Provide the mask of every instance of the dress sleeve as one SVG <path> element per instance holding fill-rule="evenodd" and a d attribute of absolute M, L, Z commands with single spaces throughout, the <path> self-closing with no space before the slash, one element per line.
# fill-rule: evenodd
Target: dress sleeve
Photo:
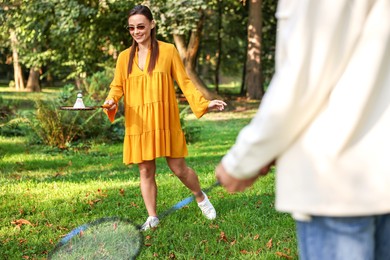
<path fill-rule="evenodd" d="M 114 122 L 115 116 L 118 110 L 118 103 L 124 93 L 124 87 L 127 69 L 127 64 L 126 55 L 123 54 L 125 53 L 121 53 L 118 58 L 115 71 L 114 78 L 110 85 L 110 90 L 106 100 L 108 100 L 112 99 L 117 104 L 117 108 L 114 110 L 104 110 L 110 121 L 110 122 Z"/>
<path fill-rule="evenodd" d="M 186 72 L 182 61 L 176 48 L 173 48 L 172 68 L 171 72 L 173 77 L 178 84 L 183 93 L 187 100 L 193 112 L 197 118 L 201 117 L 207 112 L 208 106 L 210 101 L 206 100 L 199 90 L 197 89 L 188 76 Z"/>

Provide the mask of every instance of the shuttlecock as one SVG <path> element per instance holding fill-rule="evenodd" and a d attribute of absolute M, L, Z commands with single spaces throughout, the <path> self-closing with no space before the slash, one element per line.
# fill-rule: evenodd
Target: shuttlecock
<path fill-rule="evenodd" d="M 77 98 L 75 103 L 73 107 L 74 108 L 85 108 L 85 106 L 82 99 L 82 95 L 83 94 L 79 93 L 77 94 Z"/>

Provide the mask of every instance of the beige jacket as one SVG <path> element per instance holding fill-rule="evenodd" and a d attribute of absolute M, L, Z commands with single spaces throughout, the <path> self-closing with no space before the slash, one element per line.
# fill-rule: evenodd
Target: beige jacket
<path fill-rule="evenodd" d="M 390 0 L 280 0 L 277 13 L 278 23 L 276 73 L 254 119 L 240 133 L 235 144 L 222 160 L 222 164 L 230 175 L 242 179 L 256 175 L 259 169 L 277 157 L 276 198 L 276 208 L 281 211 L 302 214 L 330 216 L 351 216 L 376 214 L 390 212 Z"/>

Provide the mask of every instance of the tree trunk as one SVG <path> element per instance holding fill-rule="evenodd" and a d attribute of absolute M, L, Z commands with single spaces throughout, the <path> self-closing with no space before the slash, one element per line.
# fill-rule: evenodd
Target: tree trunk
<path fill-rule="evenodd" d="M 247 87 L 247 94 L 248 98 L 253 99 L 261 99 L 264 93 L 262 88 L 263 82 L 261 63 L 261 51 L 262 11 L 262 0 L 250 0 L 249 3 L 248 35 L 248 48 L 247 52 L 246 73 L 245 84 Z"/>
<path fill-rule="evenodd" d="M 17 47 L 17 40 L 15 32 L 12 30 L 10 30 L 10 35 L 11 45 L 13 56 L 12 54 L 13 61 L 14 75 L 14 79 L 16 91 L 22 91 L 26 88 L 25 87 L 22 68 L 19 62 L 19 59 Z"/>
<path fill-rule="evenodd" d="M 40 72 L 39 68 L 35 67 L 31 67 L 30 70 L 28 79 L 26 89 L 30 92 L 40 92 L 41 90 L 39 80 Z"/>
<path fill-rule="evenodd" d="M 219 89 L 220 77 L 219 77 L 222 52 L 222 36 L 221 38 L 222 30 L 222 18 L 223 20 L 222 13 L 223 15 L 222 8 L 222 0 L 218 0 L 218 23 L 217 42 L 217 50 L 216 55 L 217 59 L 216 63 L 215 74 L 214 79 L 215 77 L 215 90 L 218 94 L 219 93 Z"/>
<path fill-rule="evenodd" d="M 206 85 L 201 79 L 195 70 L 197 54 L 199 47 L 201 35 L 202 30 L 204 21 L 204 16 L 203 14 L 197 25 L 196 29 L 192 31 L 188 45 L 186 47 L 185 39 L 183 35 L 174 34 L 173 37 L 177 49 L 185 67 L 187 73 L 189 77 L 198 90 L 203 94 L 206 99 L 211 100 L 216 98 L 221 99 L 217 94 L 212 92 L 208 89 Z"/>

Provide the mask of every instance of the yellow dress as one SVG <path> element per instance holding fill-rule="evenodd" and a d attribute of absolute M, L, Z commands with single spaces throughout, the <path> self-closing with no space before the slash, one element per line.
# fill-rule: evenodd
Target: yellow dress
<path fill-rule="evenodd" d="M 147 73 L 150 55 L 149 51 L 143 71 L 138 66 L 138 54 L 135 55 L 131 74 L 127 75 L 128 62 L 130 53 L 130 47 L 119 54 L 117 61 L 114 78 L 110 86 L 110 90 L 107 100 L 112 99 L 117 103 L 123 97 L 125 112 L 125 132 L 123 152 L 123 162 L 126 164 L 139 163 L 143 161 L 152 160 L 158 157 L 170 157 L 177 158 L 184 157 L 188 154 L 185 137 L 181 128 L 179 112 L 174 85 L 175 80 L 185 96 L 194 114 L 199 118 L 206 113 L 210 101 L 206 100 L 193 84 L 187 75 L 175 45 L 159 41 L 159 57 L 152 74 Z M 114 119 L 116 111 L 107 112 L 111 123 Z"/>

